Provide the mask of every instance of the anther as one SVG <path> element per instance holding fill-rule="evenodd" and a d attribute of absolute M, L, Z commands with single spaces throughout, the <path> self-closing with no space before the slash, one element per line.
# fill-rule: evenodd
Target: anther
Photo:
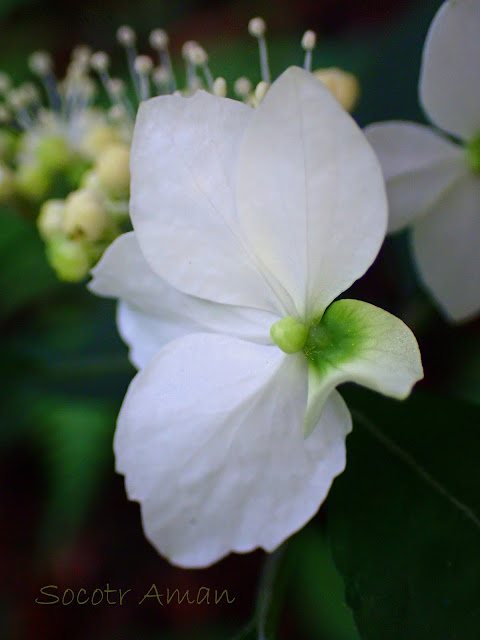
<path fill-rule="evenodd" d="M 262 101 L 266 94 L 270 86 L 269 83 L 263 82 L 265 81 L 260 81 L 257 85 L 254 93 L 255 99 L 258 105 L 261 101 Z"/>
<path fill-rule="evenodd" d="M 29 57 L 28 62 L 31 71 L 36 75 L 40 76 L 44 76 L 48 74 L 52 71 L 52 65 L 53 67 L 52 59 L 49 53 L 44 51 L 36 51 Z"/>
<path fill-rule="evenodd" d="M 90 64 L 92 69 L 100 73 L 106 72 L 108 69 L 110 61 L 109 57 L 106 53 L 102 51 L 98 51 L 91 56 L 90 60 Z"/>
<path fill-rule="evenodd" d="M 154 29 L 150 34 L 149 41 L 152 48 L 159 51 L 165 50 L 167 48 L 169 40 L 168 34 L 162 29 Z"/>
<path fill-rule="evenodd" d="M 227 84 L 225 78 L 221 77 L 218 77 L 214 80 L 213 85 L 213 94 L 219 97 L 226 97 L 227 95 Z"/>
<path fill-rule="evenodd" d="M 248 26 L 249 33 L 253 36 L 258 38 L 263 36 L 266 31 L 266 24 L 264 20 L 260 17 L 255 17 L 250 20 Z"/>
<path fill-rule="evenodd" d="M 252 87 L 251 83 L 249 79 L 245 77 L 239 77 L 235 82 L 234 86 L 234 90 L 235 94 L 245 100 L 249 97 Z"/>
<path fill-rule="evenodd" d="M 136 35 L 133 29 L 129 26 L 121 26 L 117 31 L 116 35 L 117 37 L 117 41 L 123 46 L 127 47 L 131 47 L 135 45 L 136 41 Z"/>

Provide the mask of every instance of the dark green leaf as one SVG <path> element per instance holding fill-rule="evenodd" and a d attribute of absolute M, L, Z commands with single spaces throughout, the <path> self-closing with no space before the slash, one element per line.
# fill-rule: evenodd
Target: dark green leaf
<path fill-rule="evenodd" d="M 23 218 L 20 214 L 5 210 L 0 210 L 0 288 L 1 292 L 0 301 L 0 316 L 7 316 L 24 305 L 60 288 L 60 284 L 46 261 L 43 244 L 39 237 L 33 221 Z"/>
<path fill-rule="evenodd" d="M 354 624 L 352 614 L 345 601 L 343 580 L 334 566 L 329 547 L 321 530 L 312 523 L 297 534 L 289 544 L 294 556 L 289 584 L 289 599 L 295 612 L 296 625 L 307 637 L 317 640 L 358 640 L 359 636 Z"/>
<path fill-rule="evenodd" d="M 45 448 L 45 460 L 49 485 L 43 530 L 41 534 L 40 549 L 42 553 L 70 540 L 77 534 L 88 512 L 105 471 L 113 468 L 112 440 L 116 414 L 116 409 L 100 401 L 86 398 L 50 397 L 35 407 L 39 437 Z"/>
<path fill-rule="evenodd" d="M 346 396 L 354 417 L 354 431 L 347 439 L 347 469 L 335 482 L 328 500 L 328 528 L 335 561 L 345 580 L 347 601 L 352 608 L 363 640 L 417 640 L 478 640 L 480 624 L 480 467 L 478 463 L 480 439 L 480 408 L 444 398 L 418 393 L 402 404 L 368 392 L 351 390 Z"/>

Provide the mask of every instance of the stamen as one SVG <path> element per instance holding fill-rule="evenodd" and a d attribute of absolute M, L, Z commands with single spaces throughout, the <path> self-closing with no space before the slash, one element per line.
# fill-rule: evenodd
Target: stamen
<path fill-rule="evenodd" d="M 90 47 L 86 45 L 79 45 L 73 49 L 71 57 L 72 57 L 72 62 L 76 62 L 80 65 L 84 65 L 87 70 L 92 53 L 92 51 Z"/>
<path fill-rule="evenodd" d="M 200 45 L 196 45 L 191 47 L 189 52 L 190 58 L 192 62 L 196 67 L 200 67 L 204 74 L 207 85 L 210 91 L 213 92 L 213 77 L 207 63 L 208 61 L 208 56 L 206 52 Z"/>
<path fill-rule="evenodd" d="M 182 48 L 182 57 L 184 58 L 186 66 L 186 89 L 188 94 L 194 93 L 199 87 L 199 80 L 196 74 L 196 66 L 193 61 L 192 54 L 199 45 L 194 41 L 186 41 Z"/>
<path fill-rule="evenodd" d="M 125 84 L 123 80 L 119 78 L 111 78 L 109 81 L 109 94 L 111 97 L 113 104 L 113 108 L 116 106 L 120 106 L 124 114 L 134 120 L 135 116 L 135 111 L 130 101 L 127 96 Z"/>
<path fill-rule="evenodd" d="M 155 68 L 152 74 L 152 79 L 159 95 L 169 93 L 170 82 L 171 78 L 169 71 L 164 66 L 160 66 Z"/>
<path fill-rule="evenodd" d="M 149 75 L 152 70 L 153 66 L 153 62 L 149 57 L 145 55 L 141 55 L 135 59 L 134 68 L 140 79 L 140 88 L 141 100 L 145 101 L 150 98 L 150 90 Z"/>
<path fill-rule="evenodd" d="M 254 95 L 256 103 L 258 104 L 262 101 L 271 85 L 263 81 L 260 81 L 257 85 L 255 89 Z"/>
<path fill-rule="evenodd" d="M 53 72 L 53 66 L 52 59 L 49 53 L 44 51 L 37 51 L 30 56 L 29 61 L 29 65 L 32 72 L 39 77 L 46 91 L 51 109 L 55 111 L 61 111 L 62 102 L 56 78 Z"/>
<path fill-rule="evenodd" d="M 16 119 L 22 128 L 27 129 L 31 128 L 33 126 L 33 122 L 27 110 L 28 99 L 25 95 L 21 88 L 12 90 L 6 95 L 7 104 L 14 110 Z"/>
<path fill-rule="evenodd" d="M 316 45 L 316 33 L 311 30 L 307 30 L 303 35 L 301 43 L 302 47 L 305 51 L 304 69 L 309 72 L 311 71 L 312 61 L 312 51 Z"/>
<path fill-rule="evenodd" d="M 213 85 L 213 94 L 219 97 L 226 97 L 227 95 L 227 84 L 225 78 L 221 77 L 218 77 L 214 80 Z"/>
<path fill-rule="evenodd" d="M 137 57 L 136 45 L 136 35 L 132 28 L 128 26 L 122 26 L 117 31 L 117 42 L 125 48 L 129 70 L 137 97 L 139 101 L 142 99 L 141 84 L 141 79 L 135 69 L 135 61 Z"/>
<path fill-rule="evenodd" d="M 169 75 L 168 84 L 169 92 L 172 93 L 176 90 L 176 84 L 175 75 L 174 75 L 169 52 L 168 47 L 169 38 L 167 33 L 162 29 L 154 29 L 150 35 L 150 46 L 157 51 L 159 55 L 160 66 L 166 69 Z"/>
<path fill-rule="evenodd" d="M 260 64 L 261 68 L 262 80 L 265 82 L 270 83 L 270 74 L 266 41 L 264 35 L 266 31 L 266 25 L 264 19 L 257 17 L 250 20 L 248 27 L 249 33 L 253 36 L 258 39 L 259 47 Z"/>
<path fill-rule="evenodd" d="M 249 98 L 251 91 L 252 85 L 249 79 L 245 77 L 239 77 L 235 82 L 234 87 L 234 91 L 237 96 L 241 98 L 245 101 Z"/>
<path fill-rule="evenodd" d="M 130 116 L 134 119 L 134 112 L 125 95 L 120 96 L 115 89 L 118 88 L 118 83 L 113 82 L 108 72 L 110 61 L 108 55 L 104 52 L 100 51 L 95 53 L 91 56 L 90 63 L 91 67 L 97 73 L 104 88 L 113 106 L 122 106 L 123 109 L 129 112 Z"/>
<path fill-rule="evenodd" d="M 117 41 L 123 46 L 128 47 L 133 47 L 136 43 L 136 35 L 134 31 L 131 27 L 127 26 L 121 26 L 117 31 Z"/>

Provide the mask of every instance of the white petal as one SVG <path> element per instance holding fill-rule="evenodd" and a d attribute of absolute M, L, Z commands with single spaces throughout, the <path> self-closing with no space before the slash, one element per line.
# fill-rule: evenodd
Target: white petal
<path fill-rule="evenodd" d="M 246 552 L 258 547 L 271 551 L 313 516 L 324 499 L 334 477 L 343 470 L 345 462 L 344 438 L 351 427 L 350 413 L 336 391 L 325 405 L 320 424 L 309 439 L 304 440 L 301 425 L 306 403 L 306 362 L 302 355 L 287 356 L 274 347 L 257 345 L 221 336 L 197 334 L 170 343 L 132 382 L 121 410 L 115 440 L 117 467 L 125 476 L 129 498 L 140 501 L 146 535 L 157 549 L 174 563 L 182 566 L 199 567 L 211 564 L 231 551 Z"/>
<path fill-rule="evenodd" d="M 462 148 L 443 137 L 428 127 L 407 122 L 384 122 L 367 127 L 365 133 L 378 156 L 387 186 L 387 193 L 389 205 L 389 231 L 393 232 L 399 230 L 427 212 L 450 186 L 466 172 Z"/>
<path fill-rule="evenodd" d="M 154 271 L 176 288 L 186 293 L 219 302 L 271 310 L 278 307 L 277 300 L 249 254 L 239 228 L 234 198 L 234 175 L 239 143 L 252 112 L 251 108 L 237 101 L 219 98 L 199 90 L 193 97 L 163 96 L 142 103 L 137 116 L 131 152 L 131 190 L 130 209 L 132 220 L 142 251 Z"/>
<path fill-rule="evenodd" d="M 480 3 L 476 0 L 449 0 L 441 6 L 431 25 L 424 48 L 420 81 L 420 98 L 427 115 L 440 128 L 463 139 L 467 139 L 480 133 L 480 90 L 479 73 L 480 51 Z"/>
<path fill-rule="evenodd" d="M 275 82 L 249 122 L 241 148 L 238 170 L 237 200 L 240 220 L 247 236 L 260 259 L 293 296 L 299 316 L 306 319 L 321 313 L 331 301 L 363 274 L 373 261 L 384 238 L 387 215 L 386 199 L 381 170 L 374 153 L 361 131 L 322 83 L 312 75 L 292 66 Z"/>
<path fill-rule="evenodd" d="M 308 406 L 304 421 L 304 431 L 306 436 L 314 429 L 325 402 L 334 388 L 347 381 L 352 381 L 391 397 L 403 399 L 409 394 L 414 384 L 423 377 L 423 372 L 418 344 L 412 332 L 401 320 L 389 313 L 370 304 L 356 300 L 341 299 L 335 302 L 328 308 L 321 321 L 322 331 L 318 333 L 319 340 L 313 346 L 305 345 L 314 352 L 320 346 L 315 357 L 315 362 L 309 364 Z"/>
<path fill-rule="evenodd" d="M 413 238 L 414 253 L 421 277 L 444 312 L 451 320 L 458 321 L 467 320 L 480 312 L 480 178 L 475 176 L 467 176 L 446 193 L 429 215 L 424 218 L 414 227 Z"/>
<path fill-rule="evenodd" d="M 100 295 L 120 298 L 123 302 L 119 305 L 117 319 L 120 333 L 131 349 L 130 358 L 135 366 L 142 367 L 169 341 L 189 333 L 208 331 L 222 333 L 265 344 L 272 344 L 269 333 L 271 325 L 279 319 L 277 315 L 264 311 L 231 305 L 222 305 L 181 293 L 153 272 L 140 250 L 135 233 L 131 232 L 120 236 L 109 246 L 101 260 L 92 272 L 94 277 L 88 288 Z"/>

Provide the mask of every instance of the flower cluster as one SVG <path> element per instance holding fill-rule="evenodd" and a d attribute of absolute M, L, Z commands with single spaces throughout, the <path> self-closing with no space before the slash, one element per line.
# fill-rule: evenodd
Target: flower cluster
<path fill-rule="evenodd" d="M 127 25 L 117 30 L 117 40 L 125 51 L 130 82 L 111 75 L 109 57 L 104 51 L 93 52 L 83 46 L 75 49 L 63 80 L 56 79 L 51 58 L 47 52 L 36 52 L 30 57 L 29 65 L 39 84 L 27 83 L 15 88 L 6 74 L 0 75 L 0 123 L 0 201 L 9 201 L 21 209 L 38 211 L 38 229 L 45 242 L 49 261 L 61 279 L 72 281 L 83 279 L 116 236 L 130 228 L 128 212 L 129 184 L 129 153 L 134 121 L 139 104 L 154 95 L 177 94 L 189 96 L 201 88 L 221 98 L 227 95 L 228 88 L 224 77 L 213 77 L 206 52 L 197 42 L 187 41 L 181 49 L 186 71 L 182 84 L 174 72 L 170 56 L 168 34 L 161 29 L 154 29 L 148 37 L 153 56 L 138 55 L 135 32 Z M 253 107 L 257 106 L 267 92 L 271 82 L 264 20 L 255 17 L 249 24 L 249 31 L 258 40 L 262 80 L 255 85 L 246 77 L 238 78 L 233 87 L 233 96 Z M 353 75 L 338 69 L 314 70 L 348 110 L 354 107 L 358 95 L 358 83 Z M 306 69 L 310 70 L 317 36 L 308 30 L 302 40 Z M 109 106 L 103 108 L 101 97 L 107 94 Z"/>

